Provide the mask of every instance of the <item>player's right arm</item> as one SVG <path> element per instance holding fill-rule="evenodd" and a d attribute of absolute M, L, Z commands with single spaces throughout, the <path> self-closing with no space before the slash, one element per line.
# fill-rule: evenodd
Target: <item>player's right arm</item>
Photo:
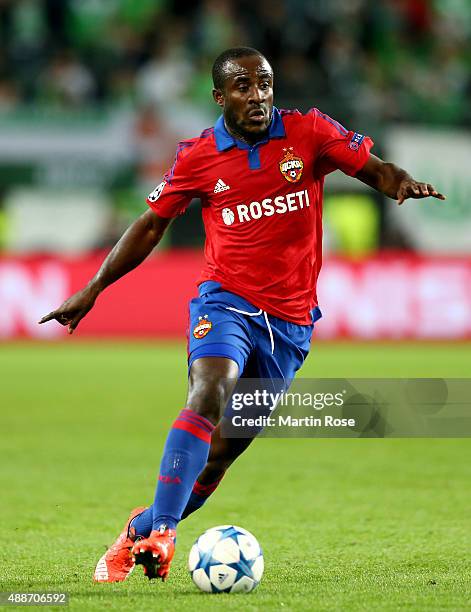
<path fill-rule="evenodd" d="M 171 220 L 170 218 L 161 217 L 153 211 L 149 209 L 138 218 L 126 231 L 104 261 L 98 272 L 85 287 L 70 297 L 57 309 L 44 316 L 38 323 L 44 323 L 54 319 L 63 325 L 67 325 L 71 335 L 81 320 L 91 309 L 100 293 L 110 285 L 142 263 L 160 241 Z"/>
<path fill-rule="evenodd" d="M 184 212 L 192 198 L 198 194 L 194 180 L 195 172 L 188 159 L 197 139 L 179 143 L 174 163 L 161 182 L 147 198 L 147 203 L 150 209 L 140 216 L 126 231 L 107 257 L 97 273 L 85 287 L 70 297 L 57 309 L 44 316 L 39 323 L 55 320 L 67 327 L 71 335 L 79 323 L 91 309 L 100 293 L 110 285 L 142 263 L 160 241 L 172 218 Z"/>

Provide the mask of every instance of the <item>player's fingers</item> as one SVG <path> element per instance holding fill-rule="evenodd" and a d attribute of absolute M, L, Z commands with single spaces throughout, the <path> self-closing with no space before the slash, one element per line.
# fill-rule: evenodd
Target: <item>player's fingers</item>
<path fill-rule="evenodd" d="M 440 193 L 431 194 L 433 195 L 433 197 L 434 197 L 441 200 L 445 200 L 447 199 L 446 196 Z"/>
<path fill-rule="evenodd" d="M 428 197 L 430 194 L 427 184 L 422 183 L 418 185 L 419 190 L 419 194 L 424 195 L 422 196 Z"/>
<path fill-rule="evenodd" d="M 56 318 L 57 312 L 58 311 L 53 311 L 48 314 L 44 316 L 40 319 L 38 323 L 41 324 L 52 320 Z"/>
<path fill-rule="evenodd" d="M 71 315 L 68 315 L 64 313 L 61 314 L 57 316 L 56 317 L 57 321 L 62 325 L 65 326 L 69 324 L 72 318 Z"/>
<path fill-rule="evenodd" d="M 68 334 L 72 334 L 78 325 L 83 315 L 81 311 L 79 314 L 75 316 L 69 324 L 68 329 Z"/>
<path fill-rule="evenodd" d="M 421 195 L 421 191 L 418 184 L 411 184 L 410 187 L 410 189 L 413 195 L 415 196 L 419 196 Z"/>
<path fill-rule="evenodd" d="M 398 190 L 397 197 L 397 204 L 399 205 L 403 204 L 403 203 L 409 196 L 407 192 L 407 188 L 402 187 Z"/>

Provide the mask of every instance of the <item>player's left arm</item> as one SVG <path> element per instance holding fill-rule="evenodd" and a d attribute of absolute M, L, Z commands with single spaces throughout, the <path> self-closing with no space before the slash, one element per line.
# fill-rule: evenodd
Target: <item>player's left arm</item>
<path fill-rule="evenodd" d="M 364 183 L 383 193 L 393 199 L 397 200 L 398 205 L 401 205 L 406 199 L 411 198 L 418 199 L 432 197 L 442 200 L 446 200 L 446 196 L 438 192 L 432 184 L 423 182 L 416 181 L 403 169 L 392 163 L 384 161 L 371 153 L 369 159 L 361 170 L 356 173 L 355 177 Z"/>

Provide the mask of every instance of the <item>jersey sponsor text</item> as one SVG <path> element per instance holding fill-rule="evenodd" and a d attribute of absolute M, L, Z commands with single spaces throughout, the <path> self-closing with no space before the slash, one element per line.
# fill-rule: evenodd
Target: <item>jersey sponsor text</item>
<path fill-rule="evenodd" d="M 273 198 L 266 198 L 260 201 L 252 201 L 249 205 L 243 204 L 236 205 L 237 219 L 241 223 L 259 219 L 263 216 L 269 217 L 275 214 L 284 214 L 300 210 L 310 206 L 308 190 L 306 190 L 290 193 Z M 225 208 L 223 212 L 223 220 L 227 226 L 233 223 L 232 217 L 228 224 L 228 213 L 229 209 Z"/>

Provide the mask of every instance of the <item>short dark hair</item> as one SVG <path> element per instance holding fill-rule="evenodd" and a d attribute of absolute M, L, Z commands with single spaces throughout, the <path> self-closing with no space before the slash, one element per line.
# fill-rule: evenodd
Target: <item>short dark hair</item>
<path fill-rule="evenodd" d="M 244 57 L 257 56 L 264 58 L 264 56 L 261 52 L 254 48 L 248 47 L 233 47 L 222 52 L 215 60 L 212 69 L 212 76 L 214 87 L 220 90 L 224 88 L 224 82 L 226 77 L 225 70 L 226 64 L 230 61 Z"/>

